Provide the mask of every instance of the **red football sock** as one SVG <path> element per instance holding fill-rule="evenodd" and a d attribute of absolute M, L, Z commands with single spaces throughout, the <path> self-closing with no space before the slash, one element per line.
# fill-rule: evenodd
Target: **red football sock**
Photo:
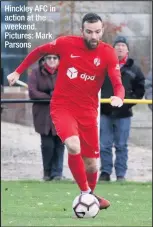
<path fill-rule="evenodd" d="M 89 186 L 92 191 L 93 192 L 96 186 L 97 181 L 97 177 L 98 173 L 99 172 L 91 173 L 86 172 L 86 174 Z"/>
<path fill-rule="evenodd" d="M 86 172 L 83 160 L 80 153 L 75 155 L 69 154 L 68 155 L 68 164 L 72 174 L 79 187 L 81 191 L 88 191 L 89 189 L 89 187 L 87 179 Z"/>

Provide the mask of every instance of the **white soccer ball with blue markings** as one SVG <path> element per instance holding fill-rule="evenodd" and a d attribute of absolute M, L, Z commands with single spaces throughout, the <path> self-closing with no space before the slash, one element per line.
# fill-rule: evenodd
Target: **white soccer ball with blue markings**
<path fill-rule="evenodd" d="M 100 206 L 98 201 L 95 197 L 94 195 L 90 194 L 81 194 L 83 195 L 78 195 L 74 200 L 72 206 L 75 216 L 79 218 L 92 218 L 96 217 L 97 213 L 98 215 L 99 210 L 99 206 Z"/>

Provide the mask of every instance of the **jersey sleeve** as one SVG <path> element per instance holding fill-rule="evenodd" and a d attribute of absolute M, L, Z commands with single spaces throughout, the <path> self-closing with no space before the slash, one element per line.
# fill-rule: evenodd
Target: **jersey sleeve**
<path fill-rule="evenodd" d="M 114 93 L 114 96 L 118 96 L 119 97 L 123 100 L 125 95 L 125 90 L 122 84 L 121 77 L 120 68 L 118 58 L 116 54 L 114 49 L 112 48 L 110 48 L 109 51 L 109 53 L 107 57 L 108 57 L 108 63 L 107 67 L 108 75 L 111 81 Z"/>
<path fill-rule="evenodd" d="M 60 37 L 55 40 L 46 44 L 39 46 L 29 53 L 19 66 L 18 66 L 15 71 L 21 74 L 26 70 L 27 70 L 29 66 L 30 66 L 38 60 L 38 59 L 46 54 L 56 54 L 60 55 L 60 53 L 62 49 L 61 47 L 63 46 L 64 38 L 65 37 Z"/>

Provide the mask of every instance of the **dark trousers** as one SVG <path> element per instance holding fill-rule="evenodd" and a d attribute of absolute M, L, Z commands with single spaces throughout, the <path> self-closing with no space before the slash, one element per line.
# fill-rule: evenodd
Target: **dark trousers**
<path fill-rule="evenodd" d="M 61 140 L 58 136 L 53 136 L 50 131 L 49 135 L 41 135 L 41 147 L 43 166 L 44 174 L 49 176 L 52 177 L 58 176 L 62 176 L 63 169 L 64 151 L 64 145 Z"/>

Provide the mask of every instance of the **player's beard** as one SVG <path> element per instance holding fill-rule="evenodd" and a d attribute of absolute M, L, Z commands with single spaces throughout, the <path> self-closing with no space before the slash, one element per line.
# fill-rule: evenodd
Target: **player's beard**
<path fill-rule="evenodd" d="M 88 48 L 89 49 L 93 49 L 97 48 L 97 47 L 99 43 L 99 41 L 97 40 L 92 40 L 94 39 L 90 40 L 84 39 L 85 43 Z"/>

